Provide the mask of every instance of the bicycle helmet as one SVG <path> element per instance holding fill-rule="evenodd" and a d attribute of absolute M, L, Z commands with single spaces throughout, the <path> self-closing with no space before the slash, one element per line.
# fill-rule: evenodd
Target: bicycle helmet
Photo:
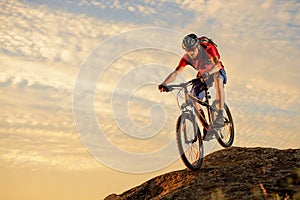
<path fill-rule="evenodd" d="M 182 48 L 186 50 L 189 50 L 194 48 L 197 47 L 198 43 L 199 45 L 199 41 L 197 35 L 192 33 L 193 34 L 186 35 L 183 40 L 182 44 Z"/>

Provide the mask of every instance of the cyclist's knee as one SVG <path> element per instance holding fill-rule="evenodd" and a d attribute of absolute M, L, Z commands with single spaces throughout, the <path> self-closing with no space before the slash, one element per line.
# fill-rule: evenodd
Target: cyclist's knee
<path fill-rule="evenodd" d="M 224 79 L 223 76 L 220 75 L 220 73 L 215 73 L 213 77 L 214 78 L 214 82 L 219 84 L 220 83 L 224 83 Z"/>
<path fill-rule="evenodd" d="M 213 77 L 215 82 L 217 82 L 221 84 L 226 84 L 227 80 L 227 77 L 225 71 L 220 70 L 217 74 L 216 72 Z"/>

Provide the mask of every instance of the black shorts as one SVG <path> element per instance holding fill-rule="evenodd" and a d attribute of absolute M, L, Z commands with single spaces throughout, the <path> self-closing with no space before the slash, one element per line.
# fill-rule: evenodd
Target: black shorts
<path fill-rule="evenodd" d="M 198 97 L 201 92 L 204 91 L 204 90 L 207 86 L 208 88 L 212 86 L 214 81 L 213 76 L 212 74 L 205 82 L 205 83 L 200 82 L 200 83 L 194 86 L 194 94 Z M 218 78 L 219 77 L 223 79 L 223 84 L 226 84 L 227 82 L 227 78 L 226 71 L 223 69 L 222 68 L 219 72 Z"/>

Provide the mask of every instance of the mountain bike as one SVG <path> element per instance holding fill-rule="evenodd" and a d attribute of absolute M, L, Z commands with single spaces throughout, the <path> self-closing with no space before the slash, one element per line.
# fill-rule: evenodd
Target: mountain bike
<path fill-rule="evenodd" d="M 217 114 L 217 110 L 216 106 L 218 101 L 214 100 L 211 105 L 209 101 L 211 97 L 208 90 L 209 89 L 208 84 L 204 81 L 203 77 L 193 79 L 187 82 L 174 85 L 166 85 L 167 91 L 178 90 L 177 95 L 177 102 L 178 106 L 181 110 L 181 114 L 178 118 L 176 125 L 176 136 L 179 153 L 183 162 L 186 166 L 188 168 L 192 170 L 199 170 L 202 164 L 204 154 L 203 141 L 208 140 L 211 138 L 215 137 L 220 145 L 226 148 L 230 147 L 233 143 L 234 137 L 234 124 L 230 110 L 226 102 L 224 105 L 223 120 L 224 118 L 224 126 L 220 127 L 213 126 L 213 122 Z M 204 91 L 204 96 L 203 100 L 194 96 L 193 90 L 195 85 L 201 84 L 201 91 Z M 206 117 L 202 108 L 206 108 L 208 117 Z M 201 131 L 200 127 L 204 128 Z"/>

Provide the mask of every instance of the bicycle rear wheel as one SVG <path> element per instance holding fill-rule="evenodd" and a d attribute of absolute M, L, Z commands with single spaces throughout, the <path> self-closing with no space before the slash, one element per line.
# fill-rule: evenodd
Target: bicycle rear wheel
<path fill-rule="evenodd" d="M 177 121 L 176 128 L 176 134 L 178 149 L 182 160 L 186 167 L 192 170 L 199 170 L 202 164 L 203 158 L 204 152 L 203 154 L 203 149 L 202 140 L 199 128 L 197 124 L 196 122 L 195 124 L 195 117 L 189 117 L 181 115 L 179 117 Z"/>
<path fill-rule="evenodd" d="M 224 121 L 224 127 L 218 129 L 216 136 L 220 145 L 223 147 L 227 148 L 231 146 L 233 144 L 234 138 L 234 125 L 231 113 L 230 112 L 229 107 L 228 107 L 225 102 L 224 107 L 223 117 Z"/>

